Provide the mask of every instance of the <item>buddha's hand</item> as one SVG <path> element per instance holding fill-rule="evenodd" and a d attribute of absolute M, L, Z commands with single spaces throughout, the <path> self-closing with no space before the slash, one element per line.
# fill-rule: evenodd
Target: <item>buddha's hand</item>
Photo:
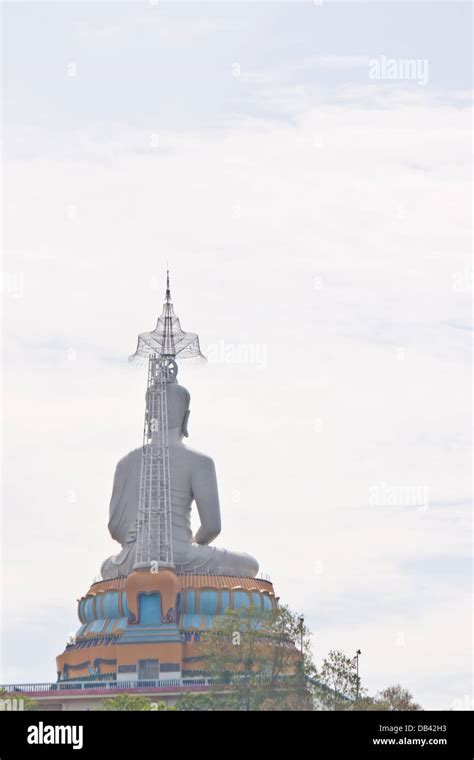
<path fill-rule="evenodd" d="M 201 525 L 194 537 L 194 542 L 198 544 L 205 545 L 209 544 L 219 535 L 220 531 L 220 521 L 217 525 L 217 520 L 216 522 L 207 526 Z"/>

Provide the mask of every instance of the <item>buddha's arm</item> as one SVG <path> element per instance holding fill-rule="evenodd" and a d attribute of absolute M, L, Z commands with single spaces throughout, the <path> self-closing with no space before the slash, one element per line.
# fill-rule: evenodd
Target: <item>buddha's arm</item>
<path fill-rule="evenodd" d="M 126 499 L 124 499 L 124 494 L 127 478 L 128 462 L 126 456 L 118 462 L 115 473 L 109 511 L 109 523 L 108 525 L 111 537 L 120 543 L 124 543 L 128 527 L 126 509 Z"/>
<path fill-rule="evenodd" d="M 211 458 L 203 457 L 194 469 L 192 475 L 191 483 L 193 495 L 198 511 L 201 524 L 193 540 L 199 544 L 209 544 L 219 535 L 221 528 L 220 508 L 215 467 Z"/>

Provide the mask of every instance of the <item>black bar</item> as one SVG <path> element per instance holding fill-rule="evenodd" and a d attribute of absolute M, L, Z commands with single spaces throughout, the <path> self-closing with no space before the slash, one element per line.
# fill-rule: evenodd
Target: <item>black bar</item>
<path fill-rule="evenodd" d="M 293 758 L 298 753 L 304 753 L 308 760 L 345 757 L 352 758 L 355 751 L 362 758 L 370 757 L 451 758 L 458 760 L 472 760 L 474 745 L 472 737 L 472 714 L 468 712 L 425 711 L 421 712 L 220 712 L 183 712 L 174 711 L 126 712 L 120 713 L 92 711 L 35 712 L 0 712 L 0 760 L 16 760 L 22 756 L 90 757 L 118 757 L 122 760 L 140 760 L 152 751 L 162 755 L 165 750 L 182 760 L 187 757 L 222 758 L 237 751 L 243 760 L 254 760 L 257 746 L 267 755 L 273 748 L 278 757 L 283 754 Z M 72 744 L 28 744 L 28 738 L 59 738 L 49 726 L 69 727 L 69 737 L 65 731 L 64 736 L 79 744 L 79 728 L 82 727 L 82 747 L 74 750 Z"/>

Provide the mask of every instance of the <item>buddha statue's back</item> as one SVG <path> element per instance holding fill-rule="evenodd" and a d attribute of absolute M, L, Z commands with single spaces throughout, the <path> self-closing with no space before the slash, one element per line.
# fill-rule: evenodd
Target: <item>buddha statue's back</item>
<path fill-rule="evenodd" d="M 258 571 L 258 562 L 248 554 L 232 552 L 209 545 L 221 532 L 220 508 L 215 467 L 212 458 L 184 446 L 182 438 L 187 436 L 190 395 L 186 389 L 175 382 L 168 385 L 167 398 L 173 559 L 175 568 L 178 572 L 191 572 L 231 574 L 255 577 Z M 118 555 L 108 558 L 102 565 L 101 572 L 104 579 L 127 575 L 132 571 L 135 560 L 137 520 L 140 488 L 140 477 L 143 448 L 134 450 L 119 461 L 116 469 L 110 508 L 109 530 L 113 538 L 122 544 L 122 550 Z M 201 525 L 193 538 L 191 527 L 191 509 L 193 500 L 196 504 Z"/>

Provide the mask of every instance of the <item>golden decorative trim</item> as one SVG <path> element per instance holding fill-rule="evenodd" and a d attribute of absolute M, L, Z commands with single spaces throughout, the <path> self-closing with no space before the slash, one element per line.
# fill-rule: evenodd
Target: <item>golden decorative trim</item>
<path fill-rule="evenodd" d="M 198 574 L 181 574 L 177 574 L 182 590 L 193 589 L 197 591 L 204 588 L 233 590 L 260 591 L 266 591 L 270 596 L 274 596 L 274 591 L 272 583 L 263 579 L 222 575 Z M 100 581 L 93 584 L 85 596 L 92 596 L 109 591 L 121 591 L 125 590 L 125 578 Z"/>

